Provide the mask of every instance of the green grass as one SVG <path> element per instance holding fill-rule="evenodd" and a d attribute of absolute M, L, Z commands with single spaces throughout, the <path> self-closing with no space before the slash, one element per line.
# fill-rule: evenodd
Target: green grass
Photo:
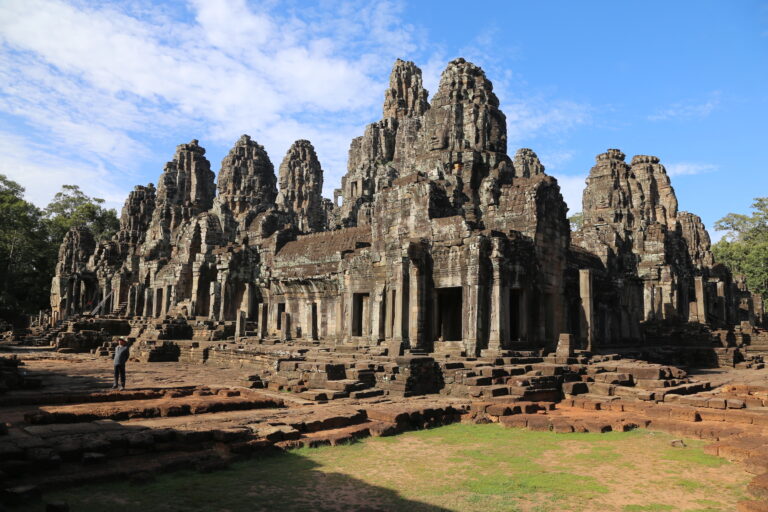
<path fill-rule="evenodd" d="M 293 511 L 370 510 L 542 512 L 596 510 L 633 512 L 677 510 L 692 512 L 732 510 L 749 476 L 737 467 L 702 452 L 700 443 L 690 442 L 688 448 L 669 449 L 670 436 L 642 431 L 604 434 L 559 434 L 504 428 L 498 425 L 454 425 L 387 438 L 370 439 L 347 446 L 296 450 L 289 453 L 236 463 L 225 470 L 204 474 L 186 471 L 161 476 L 144 485 L 114 482 L 49 493 L 45 499 L 67 501 L 73 511 L 145 512 L 248 511 L 270 510 Z M 24 510 L 42 510 L 39 504 Z"/>

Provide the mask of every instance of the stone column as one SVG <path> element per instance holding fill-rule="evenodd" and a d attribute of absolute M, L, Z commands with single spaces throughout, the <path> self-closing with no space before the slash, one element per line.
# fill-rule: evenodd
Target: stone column
<path fill-rule="evenodd" d="M 281 314 L 281 340 L 286 341 L 291 340 L 291 333 L 290 335 L 291 327 L 290 321 L 291 317 L 289 312 L 283 311 Z"/>
<path fill-rule="evenodd" d="M 217 309 L 219 316 L 217 317 L 221 320 L 227 320 L 227 313 L 230 305 L 231 297 L 231 285 L 230 285 L 227 272 L 223 274 L 220 280 L 219 295 L 220 300 Z"/>
<path fill-rule="evenodd" d="M 240 310 L 244 311 L 246 315 L 246 318 L 250 320 L 253 319 L 254 311 L 254 288 L 251 283 L 246 283 L 241 304 L 240 306 Z"/>
<path fill-rule="evenodd" d="M 269 309 L 267 304 L 262 302 L 258 304 L 258 323 L 259 337 L 264 340 L 268 334 L 268 325 Z"/>
<path fill-rule="evenodd" d="M 343 325 L 344 316 L 343 315 L 343 296 L 341 293 L 337 295 L 335 302 L 335 313 L 334 330 L 337 343 L 342 342 L 344 334 Z"/>
<path fill-rule="evenodd" d="M 393 333 L 392 337 L 393 341 L 407 344 L 408 340 L 408 310 L 407 306 L 408 298 L 408 291 L 405 289 L 408 284 L 407 267 L 405 261 L 397 263 L 395 270 L 396 273 L 395 278 L 395 295 Z"/>
<path fill-rule="evenodd" d="M 385 300 L 386 300 L 383 288 L 375 288 L 372 294 L 371 301 L 371 311 L 372 309 L 371 322 L 372 327 L 370 338 L 372 342 L 380 341 L 383 337 L 384 326 L 385 318 L 384 320 Z"/>
<path fill-rule="evenodd" d="M 593 278 L 591 269 L 579 269 L 579 282 L 581 305 L 581 315 L 582 319 L 580 336 L 586 341 L 586 350 L 591 352 L 594 348 L 594 314 L 593 291 Z"/>
<path fill-rule="evenodd" d="M 154 298 L 154 315 L 152 316 L 158 317 L 162 317 L 164 310 L 164 302 L 163 298 L 164 294 L 164 290 L 162 287 L 154 290 L 155 295 Z"/>
<path fill-rule="evenodd" d="M 408 335 L 412 348 L 424 348 L 424 271 L 417 263 L 411 262 L 409 269 L 409 322 Z"/>
<path fill-rule="evenodd" d="M 144 291 L 144 304 L 142 316 L 149 317 L 153 316 L 152 311 L 153 288 L 146 288 Z"/>
<path fill-rule="evenodd" d="M 130 286 L 128 293 L 128 303 L 126 309 L 125 315 L 130 317 L 135 315 L 136 307 L 136 286 Z"/>
<path fill-rule="evenodd" d="M 369 293 L 369 295 L 363 295 L 361 298 L 361 305 L 360 303 L 361 311 L 361 321 L 360 330 L 361 336 L 369 338 L 371 334 L 371 305 L 372 297 Z"/>
<path fill-rule="evenodd" d="M 384 335 L 386 340 L 392 339 L 393 333 L 393 327 L 395 303 L 395 296 L 394 291 L 388 288 L 385 293 L 386 306 L 385 323 Z"/>
<path fill-rule="evenodd" d="M 210 283 L 209 292 L 210 296 L 209 301 L 209 319 L 214 321 L 218 320 L 218 316 L 220 311 L 221 301 L 221 286 L 218 281 L 214 281 Z"/>
<path fill-rule="evenodd" d="M 704 284 L 703 277 L 699 276 L 694 278 L 697 310 L 698 318 L 698 322 L 703 324 L 707 324 L 706 311 L 706 301 Z"/>
<path fill-rule="evenodd" d="M 314 303 L 311 301 L 307 301 L 305 307 L 305 326 L 304 330 L 305 334 L 305 338 L 308 340 L 317 340 L 316 324 L 316 320 L 313 314 L 313 309 L 312 307 Z"/>
<path fill-rule="evenodd" d="M 490 303 L 490 312 L 489 316 L 490 320 L 488 348 L 491 352 L 500 350 L 507 345 L 506 340 L 506 330 L 502 324 L 504 316 L 503 311 L 503 292 L 501 272 L 501 260 L 498 256 L 491 259 L 492 271 L 492 277 L 493 281 L 491 290 Z"/>
<path fill-rule="evenodd" d="M 245 312 L 241 311 L 237 311 L 236 323 L 235 328 L 235 341 L 239 341 L 245 334 L 246 323 Z"/>

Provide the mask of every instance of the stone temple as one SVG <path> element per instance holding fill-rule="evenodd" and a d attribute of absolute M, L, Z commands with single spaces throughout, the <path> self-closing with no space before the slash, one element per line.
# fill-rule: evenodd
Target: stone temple
<path fill-rule="evenodd" d="M 0 357 L 0 489 L 83 483 L 97 478 L 124 479 L 148 471 L 221 463 L 270 450 L 317 446 L 457 422 L 489 423 L 562 433 L 621 431 L 643 428 L 712 441 L 707 452 L 741 462 L 757 476 L 746 489 L 757 499 L 742 503 L 739 510 L 755 512 L 768 497 L 768 388 L 765 377 L 768 342 L 762 299 L 712 257 L 709 237 L 699 217 L 679 210 L 670 179 L 657 157 L 641 155 L 629 159 L 617 148 L 598 155 L 584 190 L 581 225 L 573 232 L 559 187 L 530 148 L 508 153 L 505 119 L 491 83 L 480 68 L 460 58 L 449 63 L 430 102 L 418 66 L 397 60 L 384 98 L 383 117 L 351 142 L 347 171 L 332 201 L 323 197 L 323 168 L 310 141 L 297 140 L 276 169 L 264 147 L 244 134 L 223 160 L 217 180 L 198 140 L 179 145 L 155 185 L 135 187 L 123 207 L 118 234 L 98 244 L 86 229 L 70 230 L 62 243 L 51 291 L 52 312 L 23 333 L 0 336 L 0 349 L 14 352 L 11 358 Z M 131 342 L 128 391 L 110 391 L 113 350 L 118 335 Z"/>
<path fill-rule="evenodd" d="M 322 345 L 390 354 L 486 355 L 514 349 L 554 350 L 561 335 L 568 334 L 573 348 L 593 351 L 658 343 L 697 327 L 695 337 L 721 335 L 723 341 L 763 322 L 762 298 L 746 290 L 743 280 L 712 260 L 709 237 L 699 217 L 680 210 L 668 175 L 656 156 L 636 155 L 628 162 L 621 150 L 611 149 L 597 156 L 583 195 L 583 225 L 572 233 L 558 185 L 530 148 L 508 154 L 505 116 L 483 69 L 460 58 L 449 63 L 430 103 L 417 65 L 397 60 L 385 96 L 382 120 L 370 125 L 350 145 L 347 172 L 331 201 L 322 197 L 323 170 L 310 141 L 296 140 L 283 159 L 277 172 L 264 147 L 243 134 L 222 162 L 217 182 L 198 140 L 179 145 L 155 186 L 136 186 L 122 209 L 119 234 L 98 245 L 86 230 L 71 230 L 62 244 L 50 295 L 54 322 L 87 312 L 131 319 L 132 334 L 211 341 L 245 337 L 261 340 L 316 340 Z M 172 319 L 171 324 L 156 330 L 157 319 Z"/>

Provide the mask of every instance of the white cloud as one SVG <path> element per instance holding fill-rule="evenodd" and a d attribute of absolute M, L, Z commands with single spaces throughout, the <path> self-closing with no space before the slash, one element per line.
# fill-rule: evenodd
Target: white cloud
<path fill-rule="evenodd" d="M 586 182 L 587 175 L 565 175 L 557 173 L 548 173 L 557 179 L 564 200 L 568 206 L 568 215 L 571 215 L 582 210 L 582 197 Z"/>
<path fill-rule="evenodd" d="M 561 169 L 563 165 L 569 162 L 573 159 L 574 155 L 572 151 L 564 150 L 560 150 L 554 151 L 537 152 L 541 162 L 545 167 L 546 171 L 553 171 Z"/>
<path fill-rule="evenodd" d="M 680 162 L 678 163 L 666 164 L 665 168 L 669 176 L 678 176 L 693 175 L 715 171 L 719 168 L 712 164 L 708 164 L 688 162 Z"/>
<path fill-rule="evenodd" d="M 720 94 L 718 90 L 709 95 L 709 98 L 703 101 L 693 102 L 691 101 L 679 102 L 658 110 L 654 113 L 648 116 L 648 120 L 655 121 L 679 119 L 703 118 L 709 115 L 719 106 L 720 100 Z"/>
<path fill-rule="evenodd" d="M 89 193 L 121 202 L 130 184 L 155 181 L 175 144 L 197 137 L 204 146 L 220 148 L 231 145 L 244 132 L 266 147 L 276 168 L 293 140 L 301 138 L 312 140 L 325 171 L 326 195 L 338 186 L 346 168 L 347 149 L 352 138 L 363 133 L 365 123 L 380 117 L 387 74 L 396 57 L 423 61 L 425 86 L 434 94 L 441 70 L 452 57 L 425 41 L 425 31 L 402 22 L 403 4 L 397 1 L 324 3 L 291 9 L 279 2 L 251 3 L 244 0 L 192 0 L 185 8 L 165 7 L 147 1 L 104 3 L 57 0 L 6 0 L 0 4 L 0 139 L 5 150 L 0 153 L 0 169 L 26 185 L 30 199 L 43 206 L 62 183 L 88 182 Z M 589 121 L 590 107 L 557 99 L 510 94 L 513 73 L 500 67 L 491 32 L 476 39 L 468 50 L 493 80 L 508 119 L 510 150 L 535 136 L 561 133 Z M 154 174 L 146 179 L 138 171 L 152 164 Z M 159 140 L 165 146 L 158 155 Z"/>
<path fill-rule="evenodd" d="M 115 177 L 104 168 L 85 163 L 78 163 L 59 156 L 43 144 L 32 144 L 23 138 L 16 135 L 0 131 L 0 172 L 25 187 L 25 198 L 42 208 L 50 202 L 55 194 L 61 190 L 62 185 L 69 184 L 79 185 L 84 192 L 90 196 L 105 199 L 105 207 L 114 208 L 119 212 L 125 199 L 126 191 L 130 185 L 123 183 L 119 184 L 115 182 Z"/>

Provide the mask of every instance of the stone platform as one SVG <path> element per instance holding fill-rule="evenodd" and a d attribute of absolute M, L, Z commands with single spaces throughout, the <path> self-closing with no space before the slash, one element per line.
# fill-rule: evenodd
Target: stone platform
<path fill-rule="evenodd" d="M 398 357 L 319 350 L 298 343 L 249 345 L 250 357 L 222 357 L 240 350 L 236 344 L 201 362 L 129 362 L 127 391 L 111 391 L 111 359 L 90 354 L 62 354 L 39 349 L 16 350 L 20 370 L 39 383 L 36 389 L 15 389 L 0 395 L 0 477 L 6 500 L 22 499 L 32 486 L 50 488 L 119 477 L 141 481 L 157 471 L 191 466 L 207 472 L 226 465 L 229 461 L 277 450 L 351 442 L 362 437 L 388 435 L 455 422 L 498 422 L 505 426 L 562 432 L 601 432 L 644 428 L 713 441 L 707 451 L 745 464 L 757 477 L 747 490 L 758 500 L 765 498 L 764 473 L 768 472 L 768 389 L 753 382 L 768 382 L 767 370 L 749 371 L 753 384 L 722 384 L 715 388 L 677 368 L 609 357 L 578 354 L 562 359 L 522 353 L 470 358 L 410 354 Z M 416 395 L 385 383 L 407 383 L 407 372 L 425 367 L 441 386 L 436 392 Z M 207 348 L 190 342 L 179 354 Z M 271 372 L 253 373 L 258 364 Z M 754 502 L 742 510 L 760 510 Z M 714 381 L 725 382 L 724 375 L 715 374 Z"/>

